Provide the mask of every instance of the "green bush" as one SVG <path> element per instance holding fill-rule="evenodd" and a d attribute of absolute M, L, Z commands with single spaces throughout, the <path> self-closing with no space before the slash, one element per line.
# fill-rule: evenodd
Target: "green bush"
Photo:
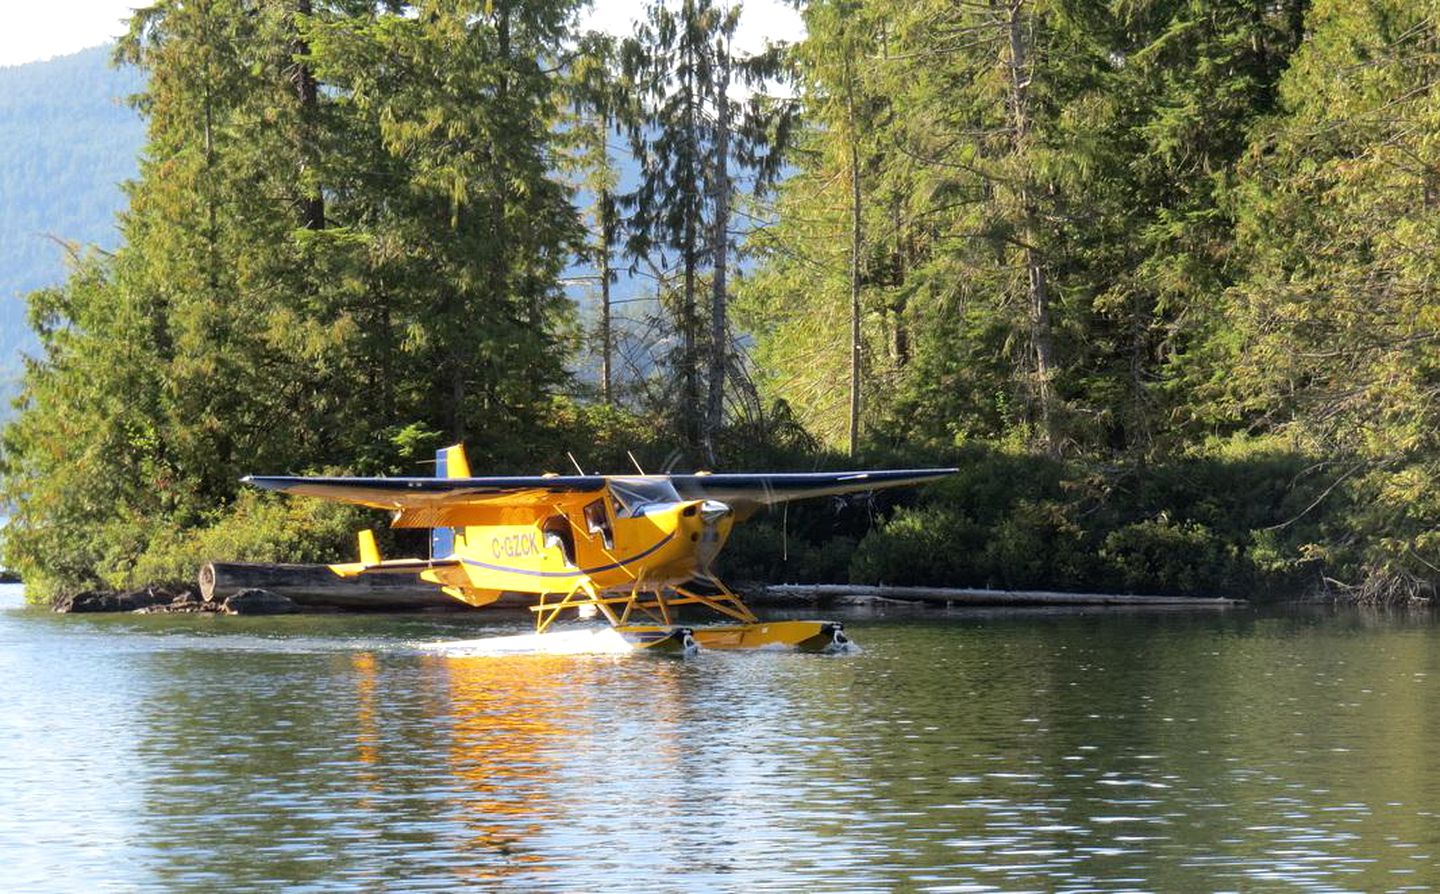
<path fill-rule="evenodd" d="M 1246 577 L 1235 551 L 1206 526 L 1193 521 L 1176 523 L 1163 516 L 1126 525 L 1106 535 L 1100 554 L 1121 589 L 1131 592 L 1194 596 L 1211 596 L 1230 591 L 1238 581 Z"/>
<path fill-rule="evenodd" d="M 982 584 L 988 566 L 986 552 L 988 529 L 954 506 L 933 504 L 897 511 L 887 524 L 870 532 L 859 544 L 849 564 L 849 581 L 868 584 L 954 586 Z"/>
<path fill-rule="evenodd" d="M 1085 533 L 1072 519 L 1073 507 L 1059 502 L 1020 500 L 1013 507 L 1011 513 L 994 527 L 985 549 L 985 560 L 988 573 L 986 584 L 1007 589 L 1072 588 L 1087 587 L 1092 578 L 1093 554 L 1087 547 Z"/>
<path fill-rule="evenodd" d="M 207 561 L 285 562 L 320 563 L 354 560 L 356 532 L 365 527 L 383 527 L 384 519 L 379 513 L 343 504 L 246 491 L 209 525 L 191 529 L 164 528 L 154 534 L 132 563 L 110 570 L 105 583 L 121 588 L 156 582 L 194 582 L 199 567 Z"/>
<path fill-rule="evenodd" d="M 718 560 L 716 570 L 721 578 L 738 582 L 789 583 L 826 583 L 847 580 L 850 558 L 856 547 L 856 538 L 841 533 L 815 540 L 793 531 L 786 532 L 770 515 L 763 518 L 737 524 Z"/>
<path fill-rule="evenodd" d="M 920 506 L 901 510 L 863 538 L 849 567 L 854 582 L 914 585 L 1008 588 L 1066 585 L 1085 565 L 1084 531 L 1069 517 L 1074 507 L 1066 500 L 1066 467 L 1059 461 L 973 443 L 961 451 L 956 474 L 917 490 Z"/>
<path fill-rule="evenodd" d="M 1260 449 L 1220 456 L 1177 458 L 1162 464 L 1063 462 L 973 443 L 962 451 L 957 475 L 918 490 L 919 505 L 897 511 L 862 539 L 849 568 L 854 582 L 1023 589 L 1043 588 L 1195 595 L 1297 595 L 1314 587 L 1321 567 L 1348 567 L 1347 550 L 1318 552 L 1316 543 L 1345 543 L 1353 500 L 1335 492 L 1319 512 L 1314 504 L 1334 478 L 1304 456 Z"/>

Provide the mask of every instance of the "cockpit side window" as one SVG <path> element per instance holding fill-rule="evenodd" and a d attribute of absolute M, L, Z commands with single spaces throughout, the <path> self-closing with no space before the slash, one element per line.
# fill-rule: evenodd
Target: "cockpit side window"
<path fill-rule="evenodd" d="M 614 540 L 612 527 L 603 500 L 596 500 L 586 505 L 583 511 L 587 532 L 592 535 L 600 535 L 606 549 L 614 549 Z"/>
<path fill-rule="evenodd" d="M 576 566 L 574 537 L 568 519 L 562 515 L 556 515 L 546 519 L 542 525 L 543 540 L 546 548 L 560 548 L 565 561 L 568 565 Z"/>

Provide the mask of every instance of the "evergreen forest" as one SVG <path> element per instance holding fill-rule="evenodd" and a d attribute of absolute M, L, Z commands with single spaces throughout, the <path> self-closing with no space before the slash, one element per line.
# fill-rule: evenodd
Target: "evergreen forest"
<path fill-rule="evenodd" d="M 1440 579 L 1440 353 L 1440 0 L 807 0 L 804 40 L 747 54 L 734 47 L 742 3 L 676 0 L 645 7 L 631 35 L 582 32 L 577 0 L 155 0 L 136 12 L 114 62 L 144 78 L 133 101 L 148 131 L 113 253 L 76 252 L 66 281 L 28 296 L 28 321 L 39 344 L 0 442 L 0 501 L 12 517 L 0 549 L 34 596 L 189 578 L 204 560 L 323 561 L 350 554 L 355 528 L 384 523 L 377 513 L 244 490 L 245 473 L 418 474 L 436 447 L 464 440 L 474 468 L 498 474 L 568 470 L 570 452 L 590 471 L 693 469 L 737 470 L 956 465 L 960 474 L 914 493 L 792 507 L 737 528 L 719 571 L 731 579 L 946 585 L 1284 598 L 1319 594 L 1374 603 L 1431 598 Z M 579 282 L 590 296 L 583 314 L 566 292 Z"/>

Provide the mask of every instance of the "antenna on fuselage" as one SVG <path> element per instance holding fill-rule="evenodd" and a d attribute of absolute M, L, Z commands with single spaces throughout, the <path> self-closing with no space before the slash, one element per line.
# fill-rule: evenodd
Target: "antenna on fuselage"
<path fill-rule="evenodd" d="M 627 449 L 627 456 L 630 458 L 640 475 L 646 475 L 645 471 L 632 452 Z"/>
<path fill-rule="evenodd" d="M 572 453 L 568 449 L 565 453 L 575 467 L 579 475 L 585 476 L 586 474 L 581 466 Z"/>

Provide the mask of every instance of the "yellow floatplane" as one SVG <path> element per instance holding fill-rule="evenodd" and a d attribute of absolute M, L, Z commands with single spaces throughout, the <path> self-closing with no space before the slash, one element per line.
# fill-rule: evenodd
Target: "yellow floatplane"
<path fill-rule="evenodd" d="M 437 451 L 435 477 L 319 477 L 247 476 L 244 482 L 261 488 L 391 510 L 393 528 L 431 528 L 431 557 L 382 560 L 372 530 L 359 533 L 359 561 L 329 566 L 341 576 L 408 571 L 440 586 L 448 595 L 476 607 L 491 604 L 508 592 L 534 595 L 535 635 L 490 640 L 496 651 L 692 651 L 696 648 L 731 649 L 791 647 L 809 651 L 835 650 L 848 642 L 839 622 L 790 620 L 763 622 L 709 570 L 735 523 L 766 507 L 800 498 L 849 494 L 920 483 L 952 473 L 953 469 L 758 474 L 564 475 L 473 477 L 462 445 Z M 678 624 L 677 608 L 700 605 L 729 623 L 692 627 Z M 553 626 L 568 612 L 603 615 L 610 628 L 566 630 Z"/>

